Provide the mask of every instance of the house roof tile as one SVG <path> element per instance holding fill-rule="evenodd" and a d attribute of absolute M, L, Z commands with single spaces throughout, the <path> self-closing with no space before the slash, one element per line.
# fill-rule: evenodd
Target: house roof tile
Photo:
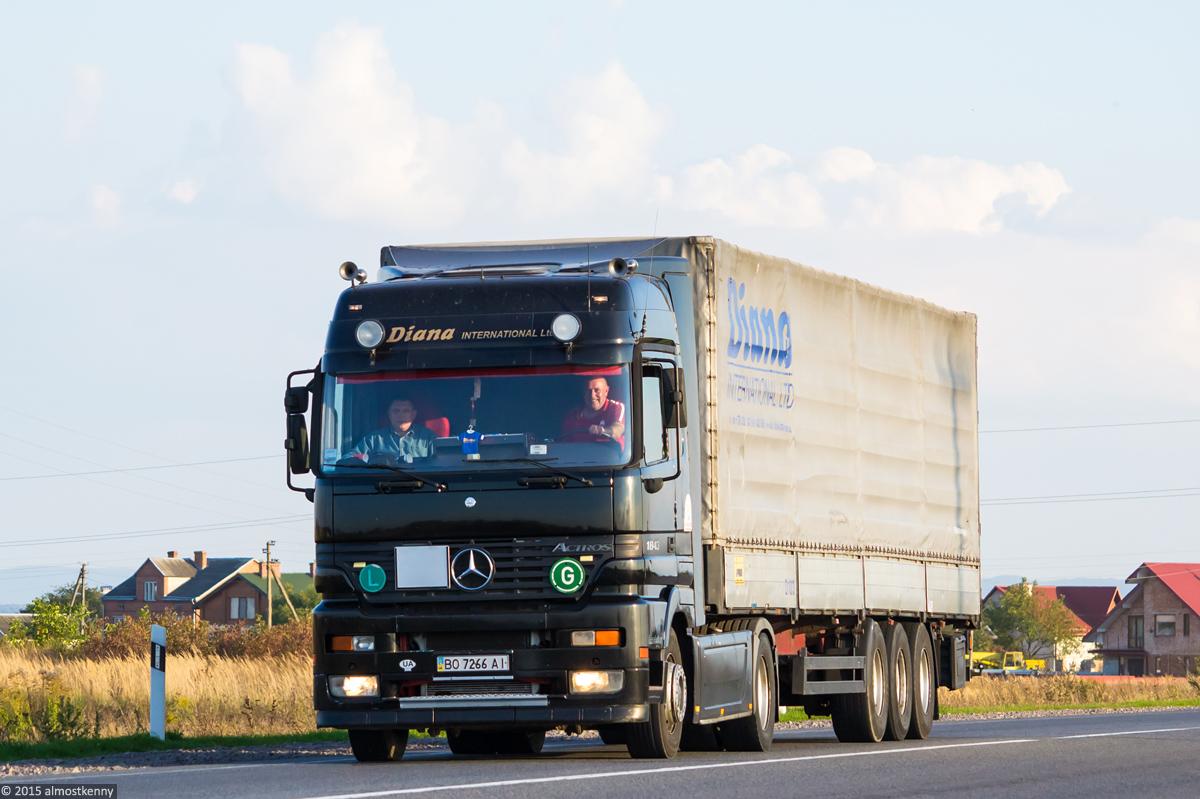
<path fill-rule="evenodd" d="M 209 558 L 206 568 L 195 573 L 194 577 L 163 598 L 165 601 L 174 600 L 199 600 L 238 573 L 240 569 L 254 560 L 247 558 Z"/>
<path fill-rule="evenodd" d="M 1180 563 L 1146 562 L 1126 580 L 1130 583 L 1146 582 L 1152 575 L 1160 579 L 1185 604 L 1195 613 L 1200 614 L 1200 563 Z"/>
<path fill-rule="evenodd" d="M 1118 590 L 1111 586 L 1048 586 L 1038 585 L 1032 587 L 1035 592 L 1049 600 L 1061 599 L 1066 607 L 1075 615 L 1083 635 L 1090 634 L 1108 615 L 1120 598 Z M 1004 596 L 1010 586 L 996 586 L 988 595 L 989 599 L 994 592 Z"/>
<path fill-rule="evenodd" d="M 195 565 L 190 559 L 173 558 L 150 558 L 149 560 L 164 576 L 173 577 L 193 577 L 198 571 Z"/>

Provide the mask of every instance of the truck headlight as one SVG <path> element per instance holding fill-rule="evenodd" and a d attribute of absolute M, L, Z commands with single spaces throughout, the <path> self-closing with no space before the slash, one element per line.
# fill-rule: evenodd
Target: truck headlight
<path fill-rule="evenodd" d="M 379 693 L 378 677 L 374 675 L 336 675 L 328 677 L 330 694 L 335 697 L 345 698 L 378 697 Z"/>
<path fill-rule="evenodd" d="M 379 322 L 372 320 L 366 320 L 359 324 L 356 330 L 356 338 L 359 344 L 365 348 L 371 349 L 376 347 L 382 342 L 384 333 L 383 328 Z"/>
<path fill-rule="evenodd" d="M 368 636 L 352 636 L 352 650 L 358 652 L 365 652 L 374 651 L 375 647 L 375 637 L 372 635 Z"/>
<path fill-rule="evenodd" d="M 572 693 L 614 693 L 622 690 L 624 682 L 624 670 L 607 670 L 605 671 L 573 671 L 570 675 L 571 689 Z"/>

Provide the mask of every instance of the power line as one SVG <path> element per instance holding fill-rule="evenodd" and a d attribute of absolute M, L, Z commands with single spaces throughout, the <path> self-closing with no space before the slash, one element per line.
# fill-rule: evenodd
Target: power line
<path fill-rule="evenodd" d="M 75 536 L 56 538 L 25 539 L 0 543 L 0 548 L 49 544 L 50 543 L 69 543 L 136 538 L 194 532 L 211 532 L 267 525 L 276 525 L 280 522 L 290 522 L 310 518 L 308 514 L 272 518 L 219 523 L 205 525 L 168 528 L 159 528 L 121 533 L 86 536 Z"/>
<path fill-rule="evenodd" d="M 1176 420 L 1127 423 L 1064 426 L 1050 427 L 1028 428 L 1010 429 L 980 430 L 979 434 L 1036 432 L 1067 430 L 1088 429 L 1164 425 L 1200 423 L 1200 419 Z"/>
<path fill-rule="evenodd" d="M 1200 491 L 1194 491 L 1190 493 L 1165 493 L 1150 495 L 1122 496 L 1118 495 L 1110 496 L 1095 496 L 1090 498 L 1062 499 L 1014 498 L 1010 500 L 980 500 L 980 506 L 997 507 L 1013 505 L 1046 504 L 1065 504 L 1076 503 L 1139 500 L 1175 498 L 1200 497 Z"/>
<path fill-rule="evenodd" d="M 1193 492 L 1200 491 L 1200 487 L 1180 487 L 1182 488 L 1158 489 L 1074 494 L 995 498 L 983 499 L 980 503 L 994 503 L 1012 501 L 1087 498 L 1096 497 L 1104 497 L 1130 495 L 1138 495 L 1131 498 L 1143 498 L 1139 495 L 1147 495 L 1146 498 L 1153 498 L 1153 495 L 1181 492 Z"/>
<path fill-rule="evenodd" d="M 21 476 L 0 478 L 0 481 L 8 481 L 68 477 L 84 476 L 113 473 L 135 472 L 140 471 L 175 468 L 248 461 L 283 458 L 285 455 L 273 455 L 208 461 L 204 462 L 168 464 L 155 466 L 135 467 L 123 469 L 109 469 L 80 473 L 66 473 L 43 475 Z"/>

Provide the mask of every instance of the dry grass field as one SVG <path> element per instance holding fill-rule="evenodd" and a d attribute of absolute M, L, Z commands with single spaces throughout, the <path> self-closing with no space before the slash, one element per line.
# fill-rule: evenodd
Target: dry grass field
<path fill-rule="evenodd" d="M 19 743 L 130 735 L 147 732 L 149 666 L 145 658 L 67 658 L 10 646 L 0 646 L 0 742 Z M 169 657 L 166 678 L 168 702 L 168 730 L 188 737 L 306 733 L 315 730 L 312 697 L 311 661 L 306 655 L 247 659 L 215 656 L 183 655 Z M 975 678 L 960 692 L 941 691 L 940 701 L 943 712 L 1083 706 L 1126 706 L 1139 703 L 1190 704 L 1200 703 L 1200 689 L 1183 679 L 1161 678 L 1106 682 L 1068 676 L 1045 677 Z"/>
<path fill-rule="evenodd" d="M 1127 706 L 1139 703 L 1194 703 L 1200 700 L 1200 691 L 1184 678 L 1140 678 L 1117 681 L 1104 681 L 1091 678 L 1066 675 L 1044 677 L 1020 676 L 1006 678 L 986 676 L 972 678 L 963 690 L 951 692 L 944 688 L 939 689 L 939 704 L 943 711 L 1032 708 L 1086 706 Z"/>
<path fill-rule="evenodd" d="M 0 647 L 0 741 L 19 742 L 128 735 L 146 732 L 149 695 L 149 670 L 146 658 L 116 658 L 100 660 L 65 659 L 12 647 Z M 311 659 L 298 656 L 258 659 L 188 656 L 170 656 L 166 674 L 168 729 L 189 736 L 301 733 L 314 731 Z"/>

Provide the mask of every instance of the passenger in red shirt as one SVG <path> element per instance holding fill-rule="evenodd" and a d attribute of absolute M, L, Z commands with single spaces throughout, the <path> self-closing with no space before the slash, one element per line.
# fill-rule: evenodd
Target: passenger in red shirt
<path fill-rule="evenodd" d="M 626 423 L 626 408 L 620 401 L 608 399 L 610 388 L 606 378 L 599 377 L 590 380 L 587 385 L 584 406 L 571 411 L 564 420 L 562 441 L 571 442 L 599 442 L 614 441 L 624 447 Z"/>

